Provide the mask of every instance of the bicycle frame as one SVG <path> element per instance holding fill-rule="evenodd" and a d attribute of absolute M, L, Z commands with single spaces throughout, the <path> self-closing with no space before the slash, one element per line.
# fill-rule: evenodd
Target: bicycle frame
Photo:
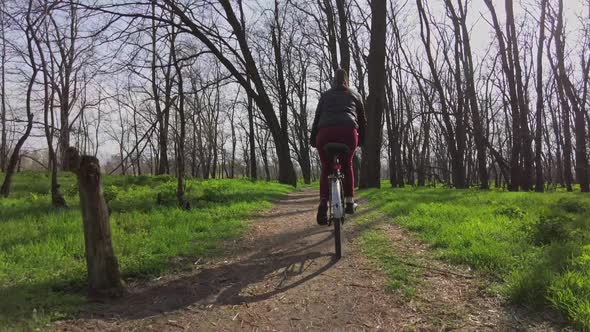
<path fill-rule="evenodd" d="M 345 215 L 342 184 L 344 177 L 342 173 L 339 161 L 336 155 L 333 162 L 333 169 L 328 178 L 330 183 L 329 208 L 330 213 L 329 224 L 334 224 L 335 252 L 335 258 L 339 260 L 342 256 L 341 233 L 341 226 L 344 221 Z"/>
<path fill-rule="evenodd" d="M 338 220 L 344 217 L 345 214 L 342 197 L 342 182 L 343 176 L 339 168 L 333 171 L 335 172 L 329 176 L 330 188 L 330 214 L 331 220 Z"/>

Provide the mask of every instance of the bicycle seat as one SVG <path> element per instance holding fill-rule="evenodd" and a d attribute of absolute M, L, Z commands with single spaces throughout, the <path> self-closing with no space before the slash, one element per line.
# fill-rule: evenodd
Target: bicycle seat
<path fill-rule="evenodd" d="M 331 157 L 347 154 L 350 152 L 350 148 L 346 145 L 341 143 L 327 143 L 323 148 L 326 153 Z"/>

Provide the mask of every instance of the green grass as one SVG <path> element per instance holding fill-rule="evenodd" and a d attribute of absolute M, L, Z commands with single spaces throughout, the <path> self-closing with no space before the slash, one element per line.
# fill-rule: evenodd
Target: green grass
<path fill-rule="evenodd" d="M 155 275 L 179 266 L 175 257 L 193 258 L 220 254 L 219 250 L 221 241 L 238 237 L 247 227 L 245 221 L 256 211 L 270 207 L 270 201 L 291 191 L 292 187 L 272 183 L 243 180 L 187 180 L 187 196 L 193 208 L 189 211 L 177 208 L 175 196 L 176 181 L 172 176 L 144 177 L 106 176 L 102 181 L 105 195 L 112 209 L 111 222 L 113 243 L 124 278 Z M 24 173 L 15 176 L 12 197 L 0 200 L 0 300 L 0 330 L 8 329 L 27 330 L 42 326 L 53 320 L 72 316 L 84 301 L 84 286 L 86 274 L 81 216 L 78 205 L 75 177 L 65 174 L 60 176 L 61 188 L 71 208 L 57 211 L 50 206 L 49 177 L 42 173 Z M 155 204 L 158 193 L 162 199 L 162 205 Z"/>
<path fill-rule="evenodd" d="M 560 310 L 573 324 L 582 329 L 590 329 L 590 195 L 579 193 L 514 193 L 494 191 L 458 190 L 437 188 L 407 189 L 368 190 L 361 194 L 370 200 L 370 206 L 392 217 L 393 221 L 414 232 L 419 238 L 432 247 L 440 258 L 459 264 L 467 264 L 502 280 L 500 290 L 514 302 L 540 308 L 548 304 Z"/>
<path fill-rule="evenodd" d="M 404 300 L 410 300 L 415 293 L 415 286 L 418 281 L 415 277 L 416 269 L 409 266 L 404 262 L 409 258 L 402 258 L 391 245 L 388 235 L 379 227 L 384 221 L 380 213 L 370 212 L 355 217 L 354 221 L 360 232 L 359 244 L 362 251 L 386 276 L 387 280 L 386 287 L 386 291 L 391 292 L 399 292 Z"/>
<path fill-rule="evenodd" d="M 367 230 L 361 235 L 360 242 L 363 253 L 373 261 L 377 263 L 379 267 L 383 270 L 387 278 L 386 290 L 391 292 L 399 290 L 402 290 L 404 296 L 411 297 L 415 291 L 414 285 L 416 281 L 413 276 L 413 272 L 409 268 L 400 258 L 394 249 L 391 247 L 390 240 L 384 232 L 377 230 Z"/>

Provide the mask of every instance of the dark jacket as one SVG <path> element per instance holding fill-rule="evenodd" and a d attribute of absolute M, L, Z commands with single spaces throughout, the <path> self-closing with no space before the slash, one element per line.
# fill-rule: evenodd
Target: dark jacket
<path fill-rule="evenodd" d="M 340 126 L 357 128 L 359 136 L 359 145 L 363 145 L 366 125 L 365 110 L 361 96 L 355 91 L 344 86 L 334 87 L 322 94 L 317 107 L 311 133 L 310 144 L 315 147 L 316 138 L 319 129 L 325 127 L 335 127 Z"/>

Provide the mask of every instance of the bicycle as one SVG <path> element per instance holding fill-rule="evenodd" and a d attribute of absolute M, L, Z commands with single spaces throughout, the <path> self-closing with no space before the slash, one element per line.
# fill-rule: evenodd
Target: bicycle
<path fill-rule="evenodd" d="M 339 156 L 348 154 L 351 151 L 347 145 L 339 143 L 329 143 L 324 146 L 324 150 L 333 161 L 332 168 L 328 177 L 330 185 L 329 186 L 329 200 L 328 204 L 329 210 L 329 214 L 328 225 L 334 225 L 335 251 L 335 258 L 339 260 L 342 256 L 341 249 L 341 227 L 345 219 L 345 212 L 343 190 L 343 182 L 344 176 L 341 170 Z"/>

